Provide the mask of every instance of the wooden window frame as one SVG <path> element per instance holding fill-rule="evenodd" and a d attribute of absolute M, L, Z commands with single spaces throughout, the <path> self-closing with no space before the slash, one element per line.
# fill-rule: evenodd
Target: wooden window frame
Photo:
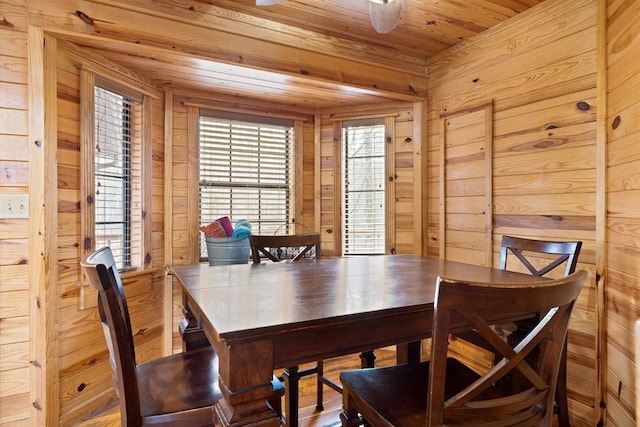
<path fill-rule="evenodd" d="M 286 226 L 279 230 L 275 230 L 275 232 L 286 233 L 293 230 L 301 231 L 294 226 L 296 215 L 296 169 L 296 153 L 298 153 L 297 144 L 298 139 L 297 134 L 296 123 L 294 120 L 272 117 L 266 117 L 235 112 L 222 111 L 207 109 L 199 109 L 198 122 L 199 124 L 201 117 L 208 117 L 214 119 L 237 121 L 256 124 L 273 125 L 290 127 L 292 134 L 289 141 L 288 154 L 287 160 L 289 173 L 288 178 L 288 212 L 287 217 L 279 227 Z M 200 177 L 200 166 L 198 163 L 196 170 L 198 192 L 201 186 Z M 200 130 L 198 125 L 197 140 L 197 146 L 198 154 L 200 151 Z M 200 240 L 200 259 L 207 255 L 203 251 L 203 242 Z M 199 219 L 201 215 L 201 207 L 199 202 L 197 209 Z M 229 214 L 229 212 L 221 212 L 220 217 Z M 254 232 L 260 232 L 259 228 L 254 230 Z M 230 218 L 236 220 L 241 218 Z M 216 218 L 210 218 L 212 221 Z M 198 224 L 201 226 L 206 224 Z"/>
<path fill-rule="evenodd" d="M 82 257 L 84 258 L 97 249 L 95 237 L 95 143 L 94 124 L 95 116 L 94 105 L 95 101 L 94 90 L 96 85 L 107 89 L 129 98 L 140 105 L 140 136 L 131 142 L 135 150 L 139 150 L 140 176 L 133 181 L 137 186 L 139 195 L 138 199 L 139 207 L 131 212 L 131 218 L 135 229 L 133 233 L 139 236 L 140 243 L 136 251 L 131 253 L 131 269 L 140 269 L 145 270 L 151 268 L 151 204 L 152 172 L 151 167 L 152 157 L 151 124 L 152 120 L 151 97 L 145 93 L 135 90 L 135 85 L 128 81 L 115 78 L 113 76 L 105 77 L 88 68 L 82 68 L 81 73 L 80 98 L 81 133 L 81 217 Z"/>

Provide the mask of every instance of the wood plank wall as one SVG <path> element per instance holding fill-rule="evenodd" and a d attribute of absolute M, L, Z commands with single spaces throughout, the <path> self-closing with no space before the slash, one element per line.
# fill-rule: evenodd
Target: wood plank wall
<path fill-rule="evenodd" d="M 440 248 L 438 181 L 440 175 L 438 121 L 444 114 L 494 102 L 493 192 L 494 216 L 493 243 L 495 254 L 501 234 L 584 240 L 585 246 L 578 266 L 593 272 L 572 321 L 569 342 L 569 387 L 573 425 L 635 425 L 632 323 L 640 314 L 638 299 L 640 280 L 639 144 L 638 139 L 640 52 L 640 0 L 551 0 L 430 61 L 425 151 L 413 146 L 411 156 L 401 149 L 395 152 L 396 165 L 404 164 L 402 186 L 397 188 L 397 252 L 417 252 L 415 217 L 408 212 L 421 210 L 416 180 L 426 185 L 424 253 L 437 256 Z M 43 408 L 60 416 L 59 424 L 70 425 L 113 401 L 105 349 L 88 345 L 101 339 L 94 310 L 81 307 L 82 300 L 89 303 L 94 296 L 78 285 L 79 216 L 74 203 L 78 203 L 78 78 L 69 56 L 57 55 L 59 128 L 57 220 L 59 276 L 46 279 L 56 286 L 54 303 L 61 313 L 58 329 L 60 348 L 58 383 L 60 408 Z M 30 248 L 43 242 L 31 240 L 28 220 L 0 220 L 0 427 L 38 425 L 32 400 L 52 384 L 30 380 L 29 335 L 38 336 L 38 330 L 30 331 L 30 276 Z M 29 177 L 32 173 L 29 155 L 29 90 L 38 91 L 28 86 L 28 25 L 43 25 L 34 6 L 34 21 L 26 0 L 0 1 L 0 170 L 0 193 L 31 193 Z M 164 186 L 163 98 L 154 103 L 153 146 L 152 273 L 127 278 L 125 287 L 136 305 L 150 309 L 134 320 L 141 359 L 163 350 L 158 305 L 172 298 L 163 297 L 162 270 L 165 235 L 163 224 L 164 189 L 174 184 L 173 226 L 186 216 L 180 197 L 188 184 L 176 185 L 183 172 L 181 145 L 186 143 L 186 106 L 175 101 L 173 167 L 173 182 Z M 357 115 L 374 113 L 380 109 L 363 107 L 316 112 L 317 127 L 304 127 L 305 143 L 304 223 L 322 224 L 323 246 L 338 244 L 326 231 L 335 225 L 333 166 L 334 130 L 330 114 L 362 110 Z M 605 2 L 607 6 L 607 27 L 598 29 L 608 37 L 607 170 L 607 247 L 596 247 L 597 212 L 596 133 L 597 93 L 596 8 Z M 598 395 L 596 365 L 595 259 L 606 251 L 606 325 L 605 396 Z M 421 131 L 411 106 L 386 106 L 382 111 L 398 110 L 394 135 L 398 144 Z M 172 262 L 183 259 L 180 229 L 165 230 L 175 244 Z M 46 2 L 60 22 L 66 22 L 67 11 Z M 597 406 L 606 398 L 606 420 L 599 420 Z M 311 186 L 308 165 L 321 165 Z M 181 316 L 178 297 L 174 297 L 174 321 Z M 415 170 L 422 153 L 425 168 Z M 179 345 L 173 324 L 173 346 Z"/>
<path fill-rule="evenodd" d="M 28 252 L 29 221 L 25 219 L 7 220 L 0 219 L 0 426 L 30 426 L 30 393 L 31 389 L 29 361 L 29 277 Z M 8 23 L 0 26 L 0 171 L 0 193 L 29 193 L 28 99 L 27 18 L 26 0 L 0 3 L 0 19 L 4 16 Z"/>
<path fill-rule="evenodd" d="M 58 256 L 59 276 L 56 282 L 59 296 L 57 302 L 60 321 L 57 326 L 59 352 L 60 420 L 61 425 L 71 425 L 93 413 L 99 412 L 116 401 L 106 346 L 96 309 L 96 293 L 82 281 L 79 265 L 82 254 L 80 222 L 80 72 L 79 63 L 99 69 L 105 65 L 111 70 L 119 70 L 117 65 L 68 45 L 59 42 L 58 67 L 58 223 Z M 164 330 L 163 318 L 164 268 L 164 236 L 163 199 L 164 185 L 163 104 L 160 91 L 151 102 L 152 113 L 151 136 L 152 179 L 151 192 L 151 264 L 149 269 L 123 274 L 123 283 L 131 312 L 138 363 L 163 355 L 162 339 Z M 144 79 L 140 78 L 140 87 L 146 86 Z M 129 80 L 136 76 L 127 72 Z M 96 65 L 90 58 L 101 62 Z"/>
<path fill-rule="evenodd" d="M 569 395 L 573 426 L 594 425 L 596 403 L 594 399 L 597 382 L 596 359 L 597 322 L 594 265 L 595 260 L 596 178 L 596 2 L 592 0 L 550 0 L 486 32 L 483 36 L 452 49 L 428 62 L 429 87 L 427 124 L 428 130 L 427 202 L 428 232 L 425 244 L 430 255 L 439 255 L 441 225 L 449 220 L 449 212 L 445 218 L 439 217 L 439 170 L 441 128 L 438 124 L 442 117 L 492 102 L 494 106 L 493 119 L 493 263 L 497 266 L 500 241 L 503 234 L 543 239 L 580 240 L 584 242 L 578 268 L 590 271 L 591 275 L 574 311 L 569 334 Z"/>
<path fill-rule="evenodd" d="M 318 125 L 320 134 L 317 151 L 319 170 L 319 220 L 321 235 L 321 245 L 324 256 L 341 256 L 341 199 L 342 192 L 341 183 L 340 131 L 341 121 L 360 118 L 381 117 L 393 118 L 393 128 L 387 131 L 393 142 L 392 181 L 394 197 L 392 202 L 395 213 L 391 219 L 393 233 L 390 253 L 421 253 L 421 219 L 415 215 L 421 210 L 421 181 L 414 179 L 417 173 L 416 169 L 420 167 L 421 135 L 416 133 L 413 124 L 421 117 L 415 118 L 414 103 L 388 103 L 388 104 L 353 106 L 346 108 L 328 109 L 318 112 L 320 122 Z"/>
<path fill-rule="evenodd" d="M 607 364 L 605 373 L 606 399 L 607 405 L 606 426 L 625 426 L 638 425 L 635 408 L 636 396 L 634 372 L 638 372 L 634 362 L 633 339 L 634 323 L 640 316 L 640 88 L 640 0 L 625 1 L 608 1 L 606 13 L 608 22 L 607 41 L 607 110 L 606 125 L 607 147 L 606 153 L 607 197 L 606 298 L 606 348 Z"/>

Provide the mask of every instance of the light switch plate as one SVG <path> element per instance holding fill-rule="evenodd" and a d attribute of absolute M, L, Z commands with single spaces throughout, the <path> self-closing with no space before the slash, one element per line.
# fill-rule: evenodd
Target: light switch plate
<path fill-rule="evenodd" d="M 28 211 L 29 203 L 28 194 L 0 194 L 0 219 L 24 219 L 28 218 Z"/>

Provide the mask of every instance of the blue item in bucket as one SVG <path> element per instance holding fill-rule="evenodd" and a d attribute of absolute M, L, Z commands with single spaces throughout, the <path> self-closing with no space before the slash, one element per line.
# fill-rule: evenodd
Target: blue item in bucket
<path fill-rule="evenodd" d="M 240 238 L 247 237 L 251 234 L 251 230 L 249 227 L 242 225 L 239 226 L 237 225 L 233 232 L 232 237 Z"/>
<path fill-rule="evenodd" d="M 245 219 L 238 219 L 240 220 L 236 221 L 235 226 L 237 228 L 242 226 L 248 228 L 251 232 L 252 228 L 252 227 L 249 221 Z"/>

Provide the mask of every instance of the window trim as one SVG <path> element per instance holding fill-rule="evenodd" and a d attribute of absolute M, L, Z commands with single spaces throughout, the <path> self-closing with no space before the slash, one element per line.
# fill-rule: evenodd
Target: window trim
<path fill-rule="evenodd" d="M 86 67 L 82 67 L 80 75 L 80 119 L 81 123 L 80 140 L 80 184 L 81 246 L 82 258 L 86 258 L 89 254 L 96 250 L 95 243 L 95 142 L 94 126 L 95 116 L 94 106 L 95 100 L 94 89 L 96 85 L 118 93 L 140 103 L 140 136 L 139 140 L 140 160 L 140 181 L 135 181 L 140 187 L 140 209 L 131 212 L 132 217 L 139 214 L 139 232 L 141 239 L 139 251 L 131 254 L 131 269 L 150 269 L 152 265 L 152 235 L 151 210 L 152 176 L 152 137 L 151 133 L 152 113 L 152 98 L 147 94 L 134 90 L 135 84 L 124 80 L 117 79 L 112 76 L 105 77 Z"/>
<path fill-rule="evenodd" d="M 385 254 L 396 254 L 395 246 L 396 242 L 395 229 L 396 192 L 395 183 L 395 138 L 396 114 L 386 114 L 365 116 L 336 118 L 334 122 L 334 134 L 339 138 L 340 144 L 336 144 L 334 154 L 339 173 L 336 173 L 336 189 L 340 189 L 336 194 L 340 201 L 336 205 L 336 218 L 339 218 L 340 225 L 335 231 L 339 231 L 336 242 L 340 255 L 344 257 L 344 226 L 343 222 L 344 210 L 344 165 L 344 150 L 343 129 L 353 125 L 366 125 L 383 124 L 385 128 L 385 174 L 386 178 L 385 193 Z"/>

